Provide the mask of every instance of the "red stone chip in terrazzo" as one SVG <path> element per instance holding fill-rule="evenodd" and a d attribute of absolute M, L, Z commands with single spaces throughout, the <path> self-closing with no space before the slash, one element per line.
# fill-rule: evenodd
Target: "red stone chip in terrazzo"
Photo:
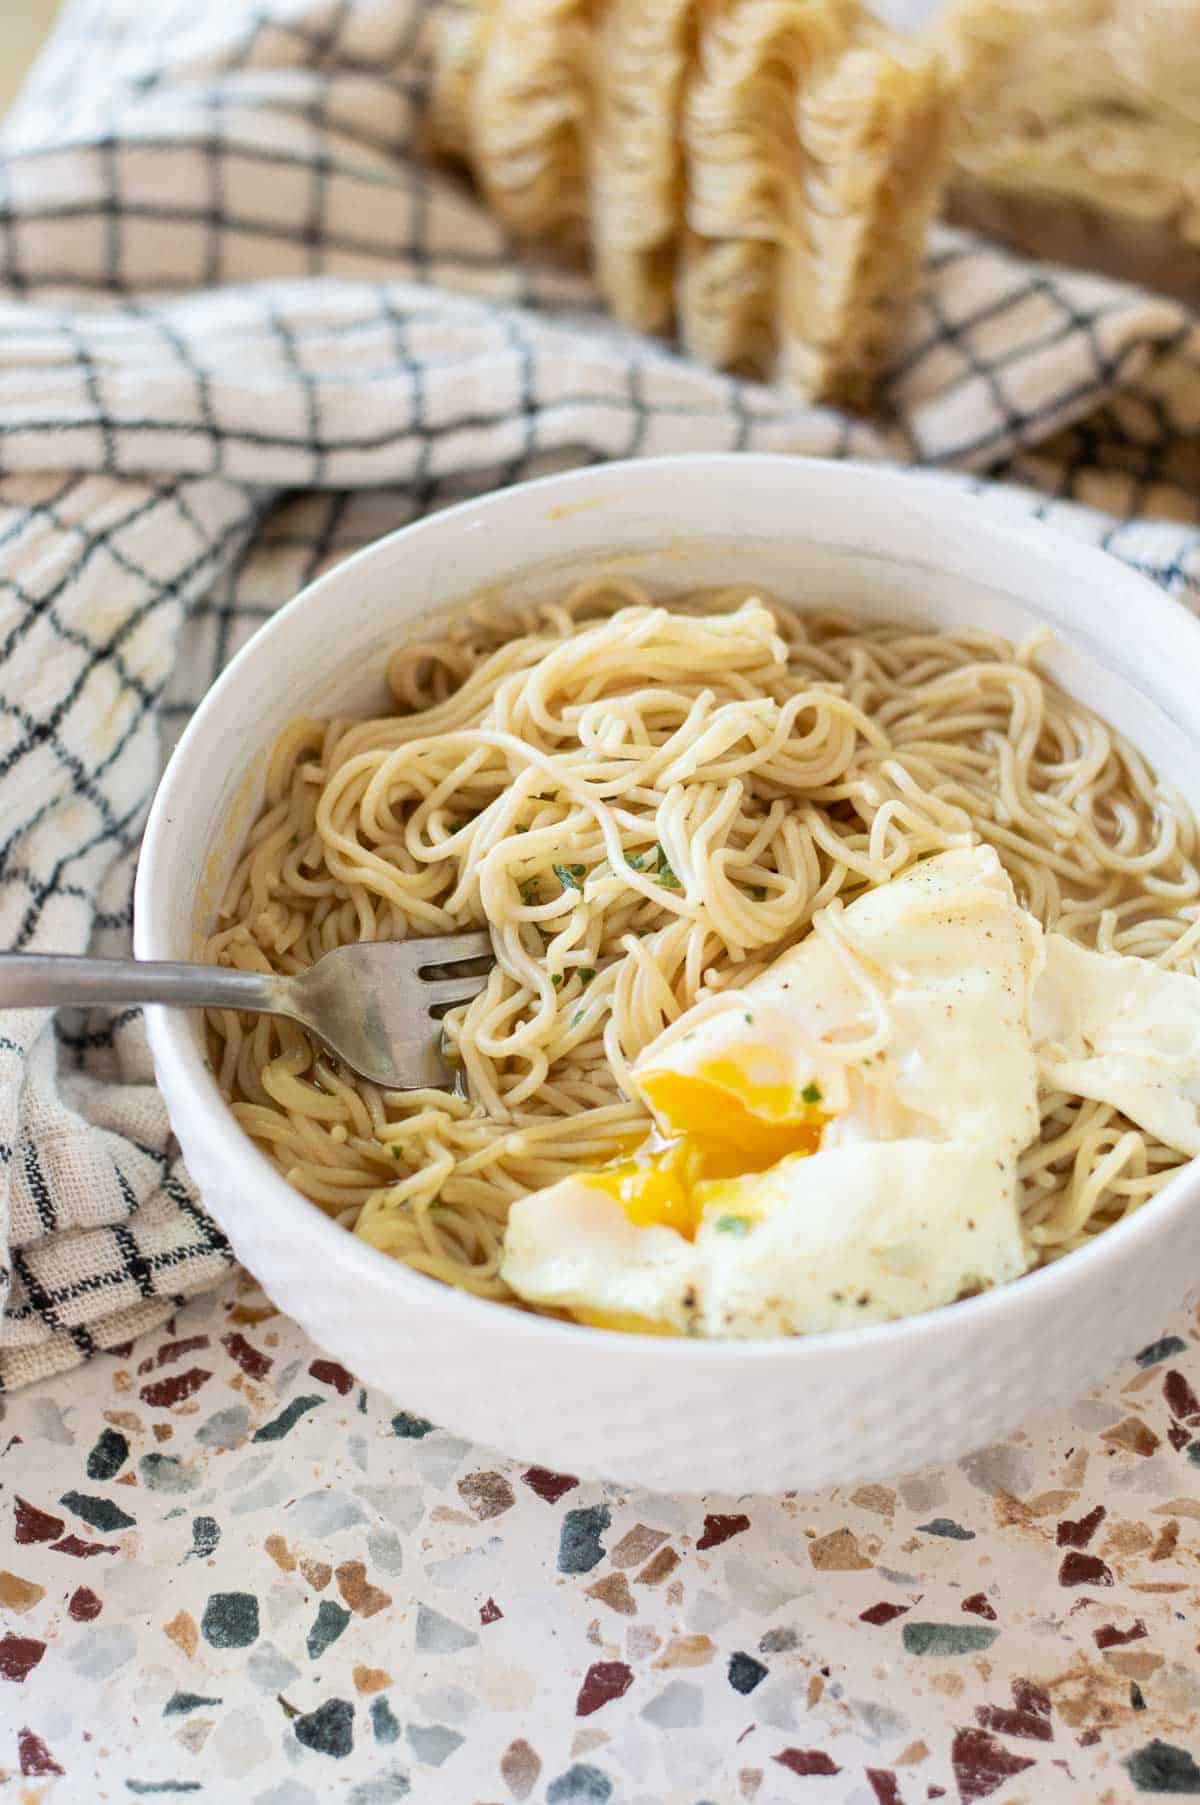
<path fill-rule="evenodd" d="M 775 1762 L 801 1777 L 838 1775 L 841 1769 L 826 1752 L 815 1749 L 802 1749 L 790 1747 L 772 1756 Z"/>
<path fill-rule="evenodd" d="M 1056 1529 L 1056 1542 L 1058 1546 L 1079 1549 L 1086 1547 L 1107 1514 L 1104 1506 L 1098 1505 L 1078 1520 L 1065 1519 L 1059 1522 Z"/>
<path fill-rule="evenodd" d="M 348 1395 L 354 1384 L 354 1377 L 339 1363 L 329 1359 L 322 1358 L 311 1361 L 308 1368 L 309 1375 L 320 1382 L 331 1385 L 342 1396 Z"/>
<path fill-rule="evenodd" d="M 20 1496 L 14 1498 L 14 1539 L 17 1544 L 26 1544 L 53 1541 L 64 1533 L 65 1521 L 28 1502 Z"/>
<path fill-rule="evenodd" d="M 159 1347 L 156 1353 L 140 1361 L 137 1370 L 140 1377 L 152 1370 L 176 1362 L 188 1354 L 207 1348 L 211 1345 L 210 1337 L 205 1334 L 199 1334 L 185 1339 L 170 1341 Z"/>
<path fill-rule="evenodd" d="M 43 1658 L 46 1651 L 46 1643 L 33 1637 L 17 1635 L 10 1631 L 0 1635 L 0 1679 L 22 1683 Z"/>
<path fill-rule="evenodd" d="M 749 1529 L 750 1521 L 748 1516 L 739 1513 L 726 1515 L 718 1514 L 709 1514 L 705 1515 L 703 1532 L 696 1544 L 697 1548 L 702 1551 L 718 1546 Z"/>
<path fill-rule="evenodd" d="M 542 1467 L 532 1466 L 521 1474 L 522 1482 L 549 1504 L 554 1504 L 569 1491 L 577 1487 L 580 1482 L 574 1475 L 556 1473 Z"/>
<path fill-rule="evenodd" d="M 227 1333 L 221 1337 L 221 1344 L 244 1373 L 254 1380 L 263 1380 L 272 1369 L 273 1359 L 252 1345 L 241 1332 L 236 1330 Z"/>
<path fill-rule="evenodd" d="M 859 1613 L 859 1620 L 875 1626 L 883 1626 L 905 1614 L 912 1607 L 887 1601 L 880 1601 Z"/>
<path fill-rule="evenodd" d="M 621 1698 L 633 1684 L 634 1676 L 629 1666 L 619 1661 L 594 1662 L 588 1669 L 576 1699 L 575 1712 L 576 1717 L 590 1716 L 614 1700 Z"/>
<path fill-rule="evenodd" d="M 1011 1753 L 994 1735 L 983 1729 L 963 1727 L 954 1736 L 951 1758 L 961 1805 L 973 1805 L 974 1801 L 987 1797 L 1005 1782 L 1035 1765 L 1034 1758 Z"/>
<path fill-rule="evenodd" d="M 1012 1683 L 1013 1704 L 1010 1708 L 987 1705 L 976 1707 L 976 1717 L 981 1727 L 1006 1736 L 1048 1741 L 1053 1739 L 1050 1695 L 1043 1687 L 1026 1679 L 1015 1679 Z"/>
<path fill-rule="evenodd" d="M 139 1396 L 144 1403 L 156 1408 L 166 1408 L 185 1402 L 195 1395 L 213 1376 L 210 1370 L 194 1367 L 182 1372 L 148 1384 L 140 1389 Z"/>
<path fill-rule="evenodd" d="M 1107 1564 L 1096 1555 L 1073 1551 L 1064 1555 L 1059 1571 L 1059 1583 L 1065 1587 L 1083 1585 L 1112 1586 L 1114 1582 L 1113 1573 Z"/>
<path fill-rule="evenodd" d="M 88 1587 L 80 1586 L 73 1593 L 68 1603 L 68 1614 L 75 1621 L 90 1622 L 100 1615 L 103 1608 L 102 1599 Z"/>
<path fill-rule="evenodd" d="M 23 1777 L 63 1776 L 65 1770 L 54 1758 L 44 1741 L 28 1727 L 19 1729 L 17 1742 L 20 1771 Z"/>

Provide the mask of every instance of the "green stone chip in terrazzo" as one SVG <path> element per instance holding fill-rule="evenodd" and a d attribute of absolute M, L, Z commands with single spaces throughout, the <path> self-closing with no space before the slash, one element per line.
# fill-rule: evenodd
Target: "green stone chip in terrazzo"
<path fill-rule="evenodd" d="M 103 1498 L 84 1495 L 72 1490 L 65 1493 L 59 1498 L 59 1503 L 74 1513 L 92 1528 L 105 1533 L 111 1533 L 136 1526 L 136 1519 L 111 1501 Z"/>
<path fill-rule="evenodd" d="M 165 1493 L 182 1494 L 196 1489 L 200 1482 L 198 1473 L 184 1465 L 178 1456 L 165 1455 L 155 1450 L 141 1457 L 138 1463 L 138 1470 L 141 1480 L 150 1490 Z"/>
<path fill-rule="evenodd" d="M 576 1574 L 590 1571 L 604 1558 L 605 1550 L 599 1538 L 611 1525 L 611 1513 L 607 1504 L 568 1510 L 563 1520 L 559 1543 L 558 1570 L 565 1574 Z"/>
<path fill-rule="evenodd" d="M 325 1402 L 324 1397 L 314 1394 L 299 1396 L 291 1400 L 279 1415 L 256 1430 L 251 1439 L 256 1443 L 283 1440 L 307 1413 Z"/>
<path fill-rule="evenodd" d="M 336 1697 L 327 1700 L 310 1712 L 296 1717 L 292 1727 L 297 1740 L 306 1747 L 322 1754 L 338 1759 L 345 1758 L 351 1751 L 353 1744 L 354 1705 L 349 1701 Z"/>
<path fill-rule="evenodd" d="M 902 1631 L 903 1646 L 908 1652 L 916 1655 L 955 1656 L 982 1651 L 990 1647 L 1000 1633 L 998 1629 L 980 1625 L 926 1622 L 905 1622 Z"/>
<path fill-rule="evenodd" d="M 599 1768 L 586 1764 L 575 1764 L 548 1785 L 546 1793 L 547 1805 L 607 1805 L 613 1794 L 613 1782 Z"/>
<path fill-rule="evenodd" d="M 215 1518 L 205 1515 L 197 1515 L 192 1522 L 192 1534 L 193 1544 L 185 1559 L 207 1558 L 214 1554 L 221 1541 L 221 1529 Z"/>
<path fill-rule="evenodd" d="M 764 1664 L 745 1652 L 735 1651 L 729 1658 L 727 1673 L 730 1685 L 740 1694 L 747 1695 L 753 1691 L 767 1675 L 768 1669 Z"/>
<path fill-rule="evenodd" d="M 968 1541 L 975 1539 L 975 1532 L 965 1528 L 951 1519 L 944 1517 L 938 1517 L 917 1525 L 917 1532 L 930 1534 L 951 1540 Z"/>
<path fill-rule="evenodd" d="M 316 1661 L 341 1636 L 350 1620 L 350 1611 L 332 1600 L 324 1599 L 319 1604 L 316 1619 L 308 1633 L 306 1643 L 309 1659 Z"/>
<path fill-rule="evenodd" d="M 127 1778 L 124 1783 L 127 1791 L 135 1796 L 142 1797 L 194 1794 L 202 1791 L 203 1787 L 200 1782 L 189 1780 L 143 1780 Z"/>
<path fill-rule="evenodd" d="M 234 1649 L 248 1647 L 256 1641 L 259 1634 L 259 1604 L 256 1596 L 247 1592 L 215 1593 L 207 1600 L 200 1626 L 202 1635 L 216 1649 Z"/>
<path fill-rule="evenodd" d="M 422 1439 L 433 1431 L 435 1426 L 428 1420 L 402 1411 L 394 1415 L 391 1420 L 392 1431 L 398 1437 L 404 1439 Z"/>
<path fill-rule="evenodd" d="M 127 1437 L 111 1427 L 106 1427 L 101 1433 L 88 1456 L 85 1471 L 88 1479 L 97 1482 L 107 1481 L 116 1476 L 128 1458 L 130 1450 Z"/>
<path fill-rule="evenodd" d="M 375 1740 L 382 1745 L 392 1744 L 400 1737 L 402 1726 L 393 1713 L 386 1697 L 379 1695 L 372 1700 L 370 1710 L 370 1719 Z"/>
<path fill-rule="evenodd" d="M 1140 1367 L 1147 1368 L 1187 1351 L 1187 1344 L 1179 1336 L 1168 1336 L 1149 1345 L 1136 1355 L 1136 1362 Z"/>
<path fill-rule="evenodd" d="M 1200 1766 L 1187 1750 L 1156 1738 L 1147 1745 L 1127 1758 L 1125 1765 L 1137 1790 L 1146 1794 L 1200 1795 Z"/>
<path fill-rule="evenodd" d="M 221 1698 L 202 1695 L 184 1691 L 177 1691 L 171 1695 L 163 1708 L 163 1716 L 187 1714 L 201 1707 L 218 1707 L 224 1702 Z"/>

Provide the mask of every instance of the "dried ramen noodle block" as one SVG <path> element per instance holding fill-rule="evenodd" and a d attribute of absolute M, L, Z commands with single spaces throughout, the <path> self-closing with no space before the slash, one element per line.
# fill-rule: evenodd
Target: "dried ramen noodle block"
<path fill-rule="evenodd" d="M 938 26 L 938 39 L 945 47 L 961 96 L 963 129 L 950 201 L 952 216 L 1047 256 L 1097 267 L 1194 297 L 1200 294 L 1200 0 L 958 0 Z"/>
<path fill-rule="evenodd" d="M 709 0 L 702 13 L 697 70 L 686 97 L 682 122 L 688 181 L 686 236 L 678 299 L 682 334 L 688 349 L 716 366 L 765 375 L 773 360 L 780 241 L 784 235 L 788 193 L 801 174 L 794 118 L 798 92 L 846 46 L 859 13 L 852 0 Z"/>
<path fill-rule="evenodd" d="M 587 216 L 585 139 L 594 48 L 589 0 L 498 0 L 480 65 L 470 109 L 472 167 L 495 214 L 519 237 L 577 248 L 584 242 Z"/>
<path fill-rule="evenodd" d="M 764 240 L 744 239 L 705 240 L 688 231 L 683 238 L 683 260 L 678 290 L 681 330 L 687 350 L 713 366 L 746 378 L 761 379 L 769 373 L 775 356 L 776 330 L 774 307 L 777 267 L 777 246 Z"/>
<path fill-rule="evenodd" d="M 928 225 L 937 202 L 948 155 L 951 109 L 946 77 L 937 58 L 871 45 L 850 50 L 829 75 L 801 97 L 797 123 L 806 176 L 793 193 L 791 230 L 780 291 L 780 375 L 793 386 L 814 398 L 857 408 L 868 406 L 894 333 L 897 311 L 916 288 Z"/>
<path fill-rule="evenodd" d="M 692 53 L 696 0 L 612 0 L 599 26 L 596 43 L 596 107 L 591 160 L 591 223 L 593 262 L 598 283 L 618 319 L 639 330 L 660 332 L 672 324 L 674 276 L 684 192 L 684 165 L 679 117 Z"/>
<path fill-rule="evenodd" d="M 475 86 L 491 23 L 501 0 L 456 0 L 435 15 L 433 31 L 433 78 L 431 100 L 431 136 L 435 148 L 466 163 L 471 160 L 471 117 Z"/>

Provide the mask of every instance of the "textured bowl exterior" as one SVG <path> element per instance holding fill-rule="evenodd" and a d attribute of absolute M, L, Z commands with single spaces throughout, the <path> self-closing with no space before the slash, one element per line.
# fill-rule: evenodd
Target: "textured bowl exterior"
<path fill-rule="evenodd" d="M 1120 1359 L 1151 1339 L 1200 1268 L 1200 1181 L 1190 1166 L 1148 1206 L 1085 1250 L 1014 1285 L 910 1321 L 808 1340 L 727 1344 L 606 1335 L 488 1304 L 450 1291 L 357 1242 L 296 1193 L 236 1126 L 206 1066 L 195 1017 L 148 1011 L 156 1070 L 184 1155 L 209 1209 L 275 1302 L 328 1350 L 403 1406 L 494 1448 L 553 1468 L 663 1490 L 743 1493 L 856 1482 L 947 1461 L 1006 1433 L 1039 1410 L 1069 1402 Z M 660 584 L 687 587 L 747 578 L 795 598 L 856 604 L 863 611 L 1016 634 L 1046 620 L 1070 637 L 1053 665 L 1064 681 L 1133 736 L 1197 806 L 1200 802 L 1200 628 L 1184 611 L 1116 561 L 1047 532 L 995 527 L 972 499 L 891 474 L 803 460 L 726 456 L 611 465 L 499 493 L 390 536 L 322 578 L 256 635 L 205 700 L 174 756 L 155 803 L 137 879 L 135 945 L 139 958 L 189 958 L 257 805 L 256 771 L 279 726 L 302 709 L 370 706 L 383 651 L 419 616 L 492 583 L 547 587 L 616 555 Z"/>

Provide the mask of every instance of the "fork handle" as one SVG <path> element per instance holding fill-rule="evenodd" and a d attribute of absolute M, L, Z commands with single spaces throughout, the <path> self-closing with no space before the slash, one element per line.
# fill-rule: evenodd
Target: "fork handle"
<path fill-rule="evenodd" d="M 191 963 L 104 959 L 85 956 L 0 954 L 0 1007 L 78 1007 L 108 1003 L 158 1003 L 181 1006 L 239 1009 L 254 1012 L 280 1012 L 282 1002 L 277 976 Z"/>

